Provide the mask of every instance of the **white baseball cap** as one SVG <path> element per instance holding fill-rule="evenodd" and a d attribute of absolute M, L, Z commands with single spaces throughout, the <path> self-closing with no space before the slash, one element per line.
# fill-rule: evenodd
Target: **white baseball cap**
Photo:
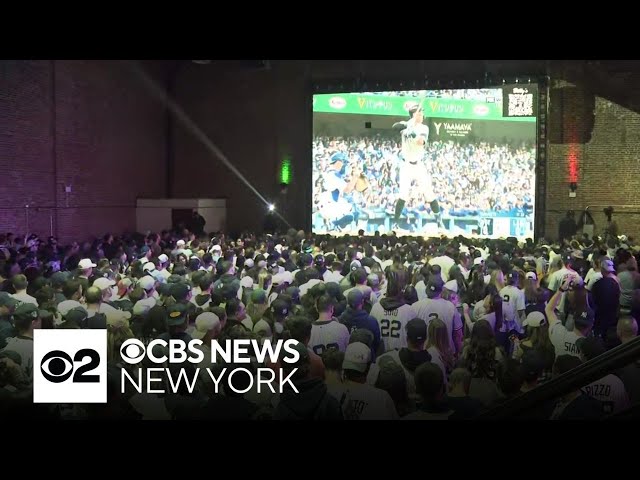
<path fill-rule="evenodd" d="M 143 271 L 154 271 L 156 268 L 154 263 L 152 262 L 146 262 L 143 266 Z"/>
<path fill-rule="evenodd" d="M 246 258 L 248 259 L 245 259 L 244 266 L 250 268 L 254 267 L 254 260 L 250 258 Z"/>
<path fill-rule="evenodd" d="M 522 326 L 536 327 L 540 327 L 542 325 L 546 324 L 546 319 L 543 313 L 538 311 L 534 311 L 529 313 L 526 318 L 522 324 Z"/>
<path fill-rule="evenodd" d="M 475 257 L 473 263 L 475 265 L 482 265 L 484 262 L 483 258 L 481 257 Z"/>
<path fill-rule="evenodd" d="M 84 270 L 86 269 L 93 268 L 97 266 L 95 263 L 93 263 L 91 259 L 85 258 L 80 261 L 78 265 L 79 268 Z"/>
<path fill-rule="evenodd" d="M 154 297 L 150 297 L 137 301 L 133 308 L 133 315 L 143 315 L 147 314 L 150 309 L 156 306 L 156 301 Z"/>
<path fill-rule="evenodd" d="M 201 339 L 210 331 L 219 328 L 221 324 L 218 316 L 211 312 L 204 312 L 197 316 L 195 322 L 195 328 L 191 334 L 191 337 L 195 339 Z"/>
<path fill-rule="evenodd" d="M 211 251 L 216 251 L 220 252 L 222 251 L 222 247 L 218 244 L 211 246 Z"/>
<path fill-rule="evenodd" d="M 278 253 L 282 253 L 283 247 L 281 244 L 276 244 L 274 248 Z"/>
<path fill-rule="evenodd" d="M 176 242 L 176 246 L 179 247 L 184 247 L 185 245 L 185 241 L 183 240 L 179 240 Z"/>
<path fill-rule="evenodd" d="M 143 277 L 139 280 L 138 285 L 146 291 L 150 290 L 155 286 L 156 280 L 150 276 L 149 277 L 148 275 Z"/>
<path fill-rule="evenodd" d="M 343 370 L 347 369 L 354 370 L 364 373 L 371 361 L 371 348 L 360 342 L 355 342 L 348 345 L 346 349 L 342 366 Z"/>
<path fill-rule="evenodd" d="M 169 259 L 167 255 L 165 254 L 160 254 L 158 258 L 159 262 L 164 263 L 168 262 Z"/>
<path fill-rule="evenodd" d="M 532 272 L 527 272 L 526 275 L 526 279 L 530 279 L 537 280 L 537 276 L 536 273 Z"/>
<path fill-rule="evenodd" d="M 253 278 L 247 275 L 248 276 L 244 276 L 240 281 L 240 285 L 245 288 L 249 288 L 253 287 L 254 283 Z"/>
<path fill-rule="evenodd" d="M 450 280 L 444 284 L 444 288 L 452 292 L 457 293 L 458 291 L 458 284 L 456 280 Z"/>
<path fill-rule="evenodd" d="M 99 277 L 101 278 L 97 278 L 93 283 L 93 286 L 98 288 L 101 290 L 105 290 L 115 285 L 117 283 L 114 281 L 104 277 Z"/>
<path fill-rule="evenodd" d="M 292 272 L 286 271 L 282 272 L 273 276 L 272 283 L 275 285 L 279 285 L 285 283 L 289 283 L 289 284 L 293 283 L 294 278 Z"/>
<path fill-rule="evenodd" d="M 86 308 L 77 301 L 73 300 L 65 300 L 61 302 L 60 302 L 57 307 L 58 312 L 63 316 L 67 316 L 65 315 L 72 309 L 80 307 L 81 308 Z"/>

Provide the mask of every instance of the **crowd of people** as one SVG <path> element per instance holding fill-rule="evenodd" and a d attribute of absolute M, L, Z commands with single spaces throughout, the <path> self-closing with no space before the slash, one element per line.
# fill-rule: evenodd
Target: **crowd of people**
<path fill-rule="evenodd" d="M 320 237 L 292 230 L 282 235 L 242 235 L 234 240 L 223 235 L 197 235 L 186 230 L 121 236 L 108 235 L 93 241 L 62 246 L 53 238 L 0 236 L 0 403 L 4 412 L 40 418 L 225 419 L 470 419 L 536 387 L 621 344 L 635 339 L 640 308 L 640 279 L 636 257 L 640 249 L 631 238 L 590 239 L 574 237 L 555 245 L 509 240 L 399 238 L 394 235 Z M 292 380 L 299 391 L 233 393 L 225 376 L 221 391 L 213 391 L 211 380 L 202 373 L 194 390 L 161 395 L 119 389 L 120 369 L 136 369 L 121 360 L 120 345 L 133 337 L 147 344 L 154 339 L 201 340 L 255 339 L 261 342 L 293 338 L 301 344 L 299 361 L 282 369 L 298 368 Z M 106 328 L 109 396 L 107 404 L 33 405 L 32 400 L 34 329 L 84 329 Z M 602 418 L 640 403 L 640 362 L 635 363 L 538 408 L 531 416 L 549 419 Z"/>
<path fill-rule="evenodd" d="M 392 91 L 384 92 L 365 92 L 364 95 L 397 96 L 419 98 L 447 98 L 473 100 L 483 102 L 502 103 L 502 89 L 492 89 L 484 88 L 482 89 L 453 89 L 431 90 Z"/>
<path fill-rule="evenodd" d="M 486 143 L 462 143 L 436 140 L 430 142 L 425 146 L 427 166 L 432 176 L 433 187 L 442 211 L 449 216 L 480 216 L 497 212 L 512 212 L 526 215 L 532 212 L 534 203 L 535 179 L 535 147 L 530 145 L 511 146 Z M 392 216 L 399 193 L 400 173 L 402 167 L 400 139 L 391 135 L 387 137 L 377 135 L 369 137 L 345 138 L 315 137 L 313 144 L 313 212 L 320 222 L 326 217 L 323 213 L 331 199 L 325 194 L 330 187 L 326 185 L 325 176 L 331 165 L 331 157 L 340 152 L 345 160 L 343 173 L 346 183 L 353 176 L 365 178 L 367 188 L 360 193 L 356 188 L 346 196 L 356 211 L 378 211 Z M 423 190 L 414 188 L 405 206 L 404 215 L 410 214 L 425 215 L 430 213 L 430 199 L 424 198 Z"/>

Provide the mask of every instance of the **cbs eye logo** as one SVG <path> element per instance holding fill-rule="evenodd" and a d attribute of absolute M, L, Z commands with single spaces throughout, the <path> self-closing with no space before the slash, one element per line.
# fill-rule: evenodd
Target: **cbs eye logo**
<path fill-rule="evenodd" d="M 90 375 L 86 373 L 94 370 L 100 365 L 100 357 L 97 351 L 90 349 L 82 349 L 77 352 L 72 359 L 67 353 L 59 350 L 52 351 L 45 355 L 40 366 L 41 372 L 45 379 L 54 383 L 59 383 L 67 381 L 73 373 L 73 382 L 84 383 L 98 383 L 100 378 L 99 375 Z M 90 358 L 89 363 L 84 363 L 74 371 L 74 363 L 82 363 L 85 358 Z"/>
<path fill-rule="evenodd" d="M 106 381 L 107 377 L 107 337 L 106 330 L 34 330 L 34 403 L 106 403 L 107 397 Z"/>

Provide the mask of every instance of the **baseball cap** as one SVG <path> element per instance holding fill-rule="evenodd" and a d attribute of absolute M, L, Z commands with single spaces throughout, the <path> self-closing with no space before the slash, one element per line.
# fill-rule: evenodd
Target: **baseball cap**
<path fill-rule="evenodd" d="M 374 274 L 369 274 L 367 277 L 367 281 L 370 285 L 375 286 L 379 285 L 379 279 L 378 275 Z"/>
<path fill-rule="evenodd" d="M 31 303 L 22 303 L 16 308 L 13 314 L 14 318 L 21 318 L 19 319 L 27 318 L 31 318 L 35 320 L 38 316 L 38 307 Z"/>
<path fill-rule="evenodd" d="M 282 299 L 276 298 L 271 304 L 271 311 L 274 316 L 279 317 L 285 317 L 289 312 L 289 307 L 288 302 Z"/>
<path fill-rule="evenodd" d="M 245 258 L 244 266 L 247 268 L 253 268 L 254 266 L 254 260 L 249 258 L 247 258 L 246 260 Z"/>
<path fill-rule="evenodd" d="M 249 288 L 253 287 L 254 283 L 253 278 L 249 276 L 244 276 L 240 281 L 240 285 L 245 288 Z"/>
<path fill-rule="evenodd" d="M 85 270 L 83 269 L 93 268 L 97 266 L 95 263 L 93 263 L 91 259 L 86 258 L 81 260 L 80 261 L 78 265 L 79 268 Z"/>
<path fill-rule="evenodd" d="M 436 295 L 442 292 L 444 286 L 444 282 L 442 280 L 440 276 L 433 276 L 428 282 L 426 286 L 426 292 L 428 297 Z"/>
<path fill-rule="evenodd" d="M 172 296 L 177 300 L 181 300 L 186 298 L 190 289 L 191 291 L 191 286 L 183 283 L 177 283 L 172 286 L 171 291 Z"/>
<path fill-rule="evenodd" d="M 593 326 L 595 318 L 594 317 L 594 312 L 590 309 L 588 309 L 574 316 L 574 321 L 575 325 L 579 328 L 584 328 L 588 327 Z"/>
<path fill-rule="evenodd" d="M 78 301 L 72 300 L 65 300 L 61 302 L 60 302 L 57 307 L 58 312 L 64 317 L 65 317 L 70 310 L 80 307 L 80 308 L 84 308 Z"/>
<path fill-rule="evenodd" d="M 535 272 L 527 272 L 526 275 L 526 279 L 530 279 L 537 280 L 537 276 Z"/>
<path fill-rule="evenodd" d="M 427 337 L 427 324 L 423 319 L 419 318 L 415 318 L 406 323 L 407 338 L 412 341 L 416 342 L 425 341 Z"/>
<path fill-rule="evenodd" d="M 573 250 L 571 254 L 573 258 L 580 259 L 584 259 L 584 256 L 582 251 L 580 250 Z"/>
<path fill-rule="evenodd" d="M 66 321 L 75 323 L 79 325 L 88 317 L 87 311 L 82 307 L 76 307 L 69 310 L 64 316 Z"/>
<path fill-rule="evenodd" d="M 172 294 L 172 286 L 174 285 L 167 283 L 161 283 L 157 286 L 156 290 L 160 295 L 169 296 L 173 295 Z"/>
<path fill-rule="evenodd" d="M 167 283 L 174 284 L 180 283 L 182 280 L 181 276 L 176 274 L 172 274 L 168 277 L 167 282 Z"/>
<path fill-rule="evenodd" d="M 348 293 L 347 298 L 348 305 L 351 307 L 354 307 L 363 303 L 364 299 L 364 295 L 362 291 L 358 288 L 354 288 Z"/>
<path fill-rule="evenodd" d="M 355 260 L 351 262 L 350 266 L 350 270 L 353 271 L 354 271 L 362 267 L 361 262 L 357 260 Z"/>
<path fill-rule="evenodd" d="M 167 263 L 169 259 L 167 255 L 165 254 L 160 254 L 158 258 L 159 262 L 165 264 L 163 263 Z"/>
<path fill-rule="evenodd" d="M 68 279 L 68 274 L 65 272 L 55 272 L 50 278 L 52 286 L 52 287 L 57 288 L 62 287 Z"/>
<path fill-rule="evenodd" d="M 148 297 L 150 298 L 145 298 L 136 302 L 133 308 L 133 315 L 146 315 L 150 309 L 156 305 L 156 300 L 152 297 Z"/>
<path fill-rule="evenodd" d="M 168 317 L 168 325 L 171 326 L 181 325 L 185 320 L 187 312 L 187 308 L 184 304 L 176 303 L 167 309 Z"/>
<path fill-rule="evenodd" d="M 349 339 L 349 343 L 363 343 L 371 348 L 375 339 L 373 333 L 369 330 L 365 328 L 357 328 L 352 331 Z"/>
<path fill-rule="evenodd" d="M 378 362 L 379 370 L 377 379 L 374 387 L 389 391 L 394 389 L 398 386 L 401 390 L 406 388 L 406 376 L 403 367 L 391 357 L 387 356 L 382 356 Z"/>
<path fill-rule="evenodd" d="M 146 262 L 143 266 L 143 271 L 154 271 L 156 268 L 154 263 L 152 262 Z"/>
<path fill-rule="evenodd" d="M 155 285 L 156 281 L 153 277 L 147 275 L 141 278 L 138 283 L 139 286 L 146 291 L 148 291 L 152 289 Z"/>
<path fill-rule="evenodd" d="M 294 278 L 292 272 L 286 271 L 283 272 L 275 275 L 274 275 L 272 279 L 272 283 L 275 285 L 279 285 L 284 283 L 288 283 L 289 284 L 293 283 Z"/>
<path fill-rule="evenodd" d="M 219 318 L 215 313 L 209 312 L 206 312 L 199 314 L 195 321 L 195 328 L 191 334 L 192 338 L 197 339 L 202 339 L 206 335 L 208 331 L 214 330 L 220 326 L 220 322 Z"/>
<path fill-rule="evenodd" d="M 185 246 L 185 241 L 183 240 L 179 240 L 176 242 L 176 246 L 180 248 Z"/>
<path fill-rule="evenodd" d="M 346 349 L 342 366 L 344 370 L 355 370 L 362 373 L 366 371 L 368 366 L 371 361 L 371 349 L 363 343 L 359 342 L 355 342 L 348 345 Z"/>
<path fill-rule="evenodd" d="M 253 333 L 257 335 L 259 339 L 260 338 L 272 338 L 273 334 L 272 330 L 268 322 L 261 318 L 253 327 Z"/>
<path fill-rule="evenodd" d="M 458 284 L 456 280 L 451 280 L 447 282 L 446 282 L 443 287 L 444 288 L 454 293 L 457 293 L 458 291 Z"/>
<path fill-rule="evenodd" d="M 9 293 L 5 292 L 0 292 L 0 306 L 11 308 L 18 306 L 20 302 L 12 297 Z"/>
<path fill-rule="evenodd" d="M 267 299 L 266 291 L 263 290 L 258 288 L 252 291 L 250 299 L 252 304 L 261 304 L 261 305 L 266 303 Z"/>
<path fill-rule="evenodd" d="M 528 314 L 526 318 L 522 324 L 523 327 L 527 326 L 536 328 L 546 324 L 546 320 L 545 315 L 541 312 L 537 311 L 533 311 Z"/>
<path fill-rule="evenodd" d="M 615 269 L 613 261 L 609 259 L 605 259 L 607 260 L 603 260 L 601 265 L 601 269 L 607 272 L 615 272 Z"/>
<path fill-rule="evenodd" d="M 222 247 L 218 244 L 211 246 L 211 251 L 216 251 L 220 252 L 222 251 Z"/>
<path fill-rule="evenodd" d="M 473 263 L 475 265 L 482 265 L 484 262 L 483 258 L 481 257 L 475 257 Z"/>
<path fill-rule="evenodd" d="M 114 281 L 104 277 L 99 277 L 101 278 L 97 278 L 93 283 L 93 286 L 98 288 L 101 290 L 105 290 L 115 285 L 117 283 Z"/>

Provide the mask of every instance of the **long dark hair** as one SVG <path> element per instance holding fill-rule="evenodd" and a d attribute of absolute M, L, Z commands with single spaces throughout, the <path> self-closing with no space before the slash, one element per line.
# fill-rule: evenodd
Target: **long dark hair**
<path fill-rule="evenodd" d="M 466 303 L 473 304 L 480 302 L 486 297 L 487 288 L 484 281 L 484 277 L 483 273 L 481 269 L 477 269 L 472 272 L 471 280 L 466 296 Z"/>
<path fill-rule="evenodd" d="M 406 287 L 408 278 L 407 271 L 403 268 L 398 268 L 394 265 L 388 270 L 387 279 L 387 291 L 386 296 L 390 298 L 402 298 Z"/>
<path fill-rule="evenodd" d="M 474 325 L 471 335 L 471 340 L 463 360 L 464 367 L 468 369 L 474 378 L 488 378 L 495 381 L 497 367 L 496 352 L 496 342 L 494 332 L 489 322 L 485 320 L 479 320 Z"/>
<path fill-rule="evenodd" d="M 495 330 L 496 332 L 501 330 L 504 318 L 503 313 L 503 301 L 496 289 L 492 289 L 492 291 L 490 294 L 490 314 L 491 312 L 495 313 L 496 322 L 495 323 Z"/>

